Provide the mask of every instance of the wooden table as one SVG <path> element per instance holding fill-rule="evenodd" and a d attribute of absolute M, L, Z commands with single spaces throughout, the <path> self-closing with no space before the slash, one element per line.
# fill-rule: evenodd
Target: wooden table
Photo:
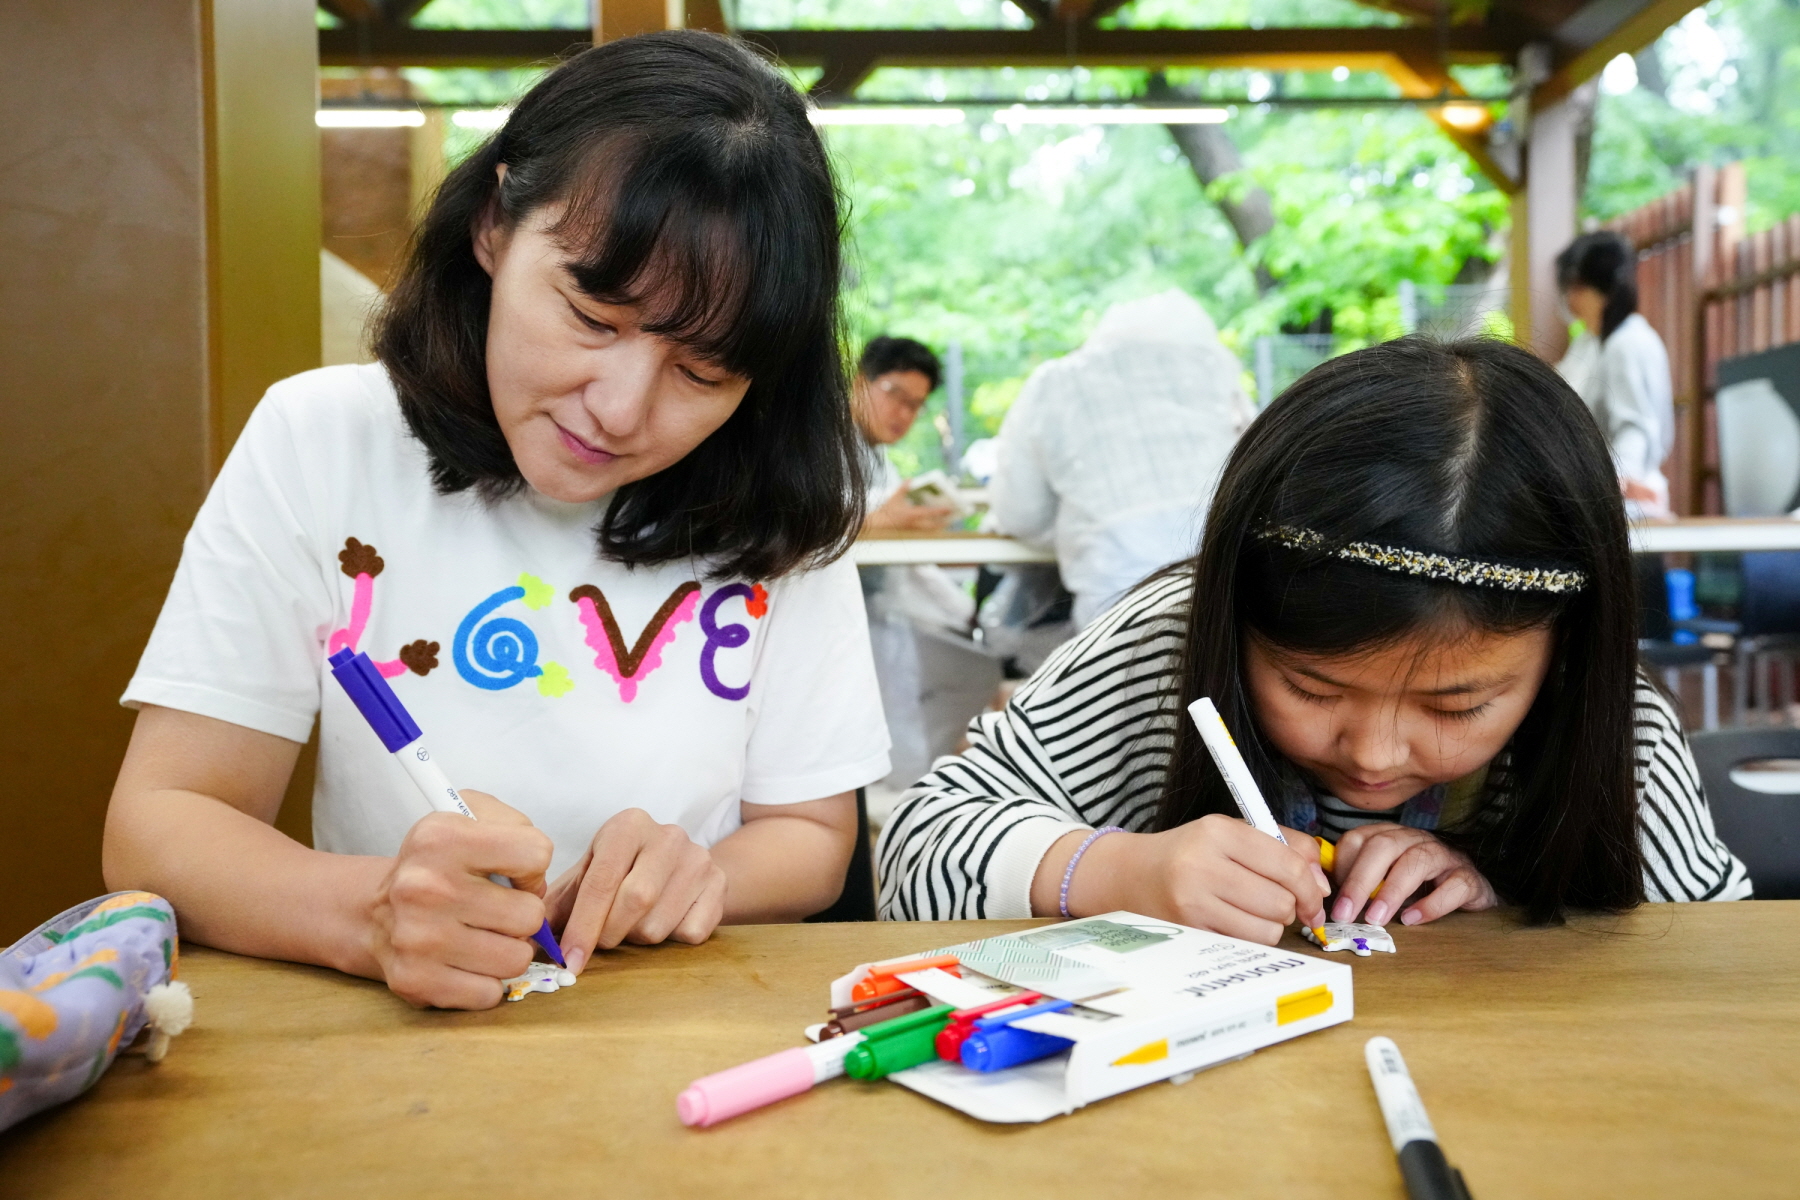
<path fill-rule="evenodd" d="M 1645 553 L 1720 551 L 1800 550 L 1800 521 L 1790 517 L 1751 518 L 1714 518 L 1686 518 L 1663 522 L 1649 522 L 1633 525 L 1631 535 L 1634 550 Z"/>
<path fill-rule="evenodd" d="M 930 564 L 954 566 L 995 565 L 1055 562 L 1053 551 L 1033 546 L 1014 538 L 995 534 L 955 531 L 927 532 L 889 531 L 861 536 L 853 545 L 851 555 L 857 566 Z"/>
<path fill-rule="evenodd" d="M 1800 901 L 1648 906 L 1622 918 L 1582 918 L 1561 929 L 1522 929 L 1510 914 L 1460 914 L 1421 929 L 1395 929 L 1400 954 L 1354 961 L 1357 1013 L 1354 1021 L 1204 1072 L 1183 1086 L 1153 1085 L 1039 1126 L 988 1127 L 892 1085 L 841 1081 L 706 1132 L 683 1129 L 673 1112 L 676 1093 L 694 1077 L 798 1042 L 800 1026 L 820 1015 L 827 978 L 858 962 L 1029 924 L 773 926 L 723 930 L 705 947 L 630 948 L 605 957 L 574 990 L 480 1013 L 413 1012 L 379 986 L 317 970 L 189 949 L 181 965 L 197 996 L 198 1022 L 158 1068 L 125 1058 L 85 1097 L 0 1135 L 0 1196 L 11 1198 L 416 1197 L 845 1197 L 862 1200 L 1034 1197 L 1402 1197 L 1400 1181 L 1363 1065 L 1362 1042 L 1383 1033 L 1400 1043 L 1449 1154 L 1479 1197 L 1790 1197 L 1800 1188 Z"/>

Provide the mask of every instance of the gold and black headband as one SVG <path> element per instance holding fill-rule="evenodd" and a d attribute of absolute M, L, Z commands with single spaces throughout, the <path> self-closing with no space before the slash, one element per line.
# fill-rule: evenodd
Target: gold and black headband
<path fill-rule="evenodd" d="M 1258 530 L 1256 536 L 1296 550 L 1325 551 L 1333 558 L 1400 573 L 1464 585 L 1561 594 L 1577 592 L 1586 586 L 1587 576 L 1579 570 L 1518 566 L 1363 542 L 1351 542 L 1332 549 L 1323 535 L 1308 529 L 1286 525 L 1272 525 Z"/>

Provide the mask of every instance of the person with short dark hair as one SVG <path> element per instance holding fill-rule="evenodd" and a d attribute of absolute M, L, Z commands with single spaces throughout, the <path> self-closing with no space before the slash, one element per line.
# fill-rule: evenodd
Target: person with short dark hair
<path fill-rule="evenodd" d="M 584 50 L 546 75 L 438 190 L 379 323 L 376 364 L 314 370 L 274 385 L 250 418 L 196 520 L 168 599 L 124 701 L 141 710 L 108 815 L 103 868 L 113 887 L 152 889 L 175 902 L 187 936 L 234 952 L 324 965 L 377 979 L 417 1006 L 491 1008 L 533 956 L 529 937 L 548 918 L 574 971 L 620 942 L 704 941 L 721 922 L 792 921 L 827 908 L 840 893 L 859 825 L 853 791 L 888 772 L 887 742 L 855 568 L 841 556 L 861 523 L 863 473 L 839 343 L 840 213 L 827 159 L 802 96 L 754 52 L 714 35 L 670 31 Z M 339 651 L 365 651 L 419 723 L 479 821 L 432 813 L 324 667 Z M 319 752 L 310 849 L 272 827 L 294 765 L 317 721 Z"/>
<path fill-rule="evenodd" d="M 862 353 L 853 387 L 853 404 L 859 428 L 869 448 L 870 482 L 865 530 L 937 530 L 946 527 L 955 511 L 948 506 L 913 503 L 906 492 L 905 483 L 882 449 L 904 439 L 941 379 L 941 366 L 935 353 L 922 343 L 910 338 L 883 335 L 871 339 Z"/>
<path fill-rule="evenodd" d="M 1669 516 L 1669 485 L 1661 467 L 1672 449 L 1674 437 L 1673 389 L 1667 350 L 1661 338 L 1637 309 L 1636 250 L 1621 234 L 1602 230 L 1578 237 L 1556 259 L 1558 282 L 1566 307 L 1584 325 L 1557 368 L 1593 412 L 1608 440 L 1626 499 L 1647 515 Z"/>
<path fill-rule="evenodd" d="M 1574 910 L 1627 910 L 1645 901 L 1730 900 L 1751 896 L 1746 868 L 1717 835 L 1679 719 L 1639 667 L 1629 530 L 1608 449 L 1581 401 L 1541 359 L 1500 341 L 1405 339 L 1339 356 L 1308 373 L 1260 414 L 1231 453 L 1212 501 L 1198 555 L 1150 578 L 1058 652 L 1005 705 L 970 724 L 968 750 L 941 761 L 905 795 L 881 836 L 882 914 L 890 919 L 1054 917 L 1125 910 L 1273 945 L 1293 921 L 1429 922 L 1457 910 L 1513 904 L 1532 922 L 1558 921 Z M 1246 823 L 1187 712 L 1202 697 L 1212 700 L 1286 834 L 1286 845 Z M 1316 838 L 1336 845 L 1329 876 Z"/>

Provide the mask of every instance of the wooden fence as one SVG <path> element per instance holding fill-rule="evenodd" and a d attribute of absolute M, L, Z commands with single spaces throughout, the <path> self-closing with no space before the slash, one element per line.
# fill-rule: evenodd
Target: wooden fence
<path fill-rule="evenodd" d="M 1676 511 L 1689 515 L 1720 514 L 1717 429 L 1713 403 L 1717 366 L 1720 360 L 1800 341 L 1800 215 L 1752 236 L 1743 235 L 1747 191 L 1741 163 L 1696 170 L 1689 184 L 1606 225 L 1630 238 L 1639 251 L 1638 278 L 1641 312 L 1662 337 L 1669 350 L 1676 395 L 1678 437 L 1666 468 Z"/>

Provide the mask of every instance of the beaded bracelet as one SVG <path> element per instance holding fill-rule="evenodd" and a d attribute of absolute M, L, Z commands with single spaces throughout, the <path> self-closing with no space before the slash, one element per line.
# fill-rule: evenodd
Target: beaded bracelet
<path fill-rule="evenodd" d="M 1061 884 L 1059 896 L 1059 909 L 1062 916 L 1067 918 L 1072 916 L 1067 903 L 1070 886 L 1075 869 L 1084 854 L 1095 841 L 1106 834 L 1126 831 L 1121 826 L 1106 826 L 1092 831 L 1077 848 L 1067 865 Z"/>

